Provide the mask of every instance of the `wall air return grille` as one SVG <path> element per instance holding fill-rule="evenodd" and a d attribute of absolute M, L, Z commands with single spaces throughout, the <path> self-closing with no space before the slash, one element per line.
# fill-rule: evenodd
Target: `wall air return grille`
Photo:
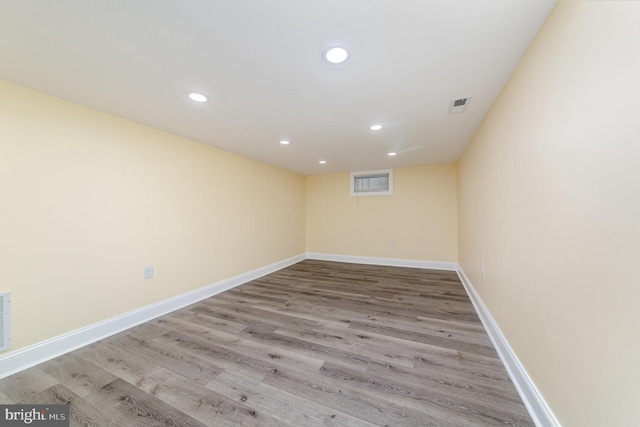
<path fill-rule="evenodd" d="M 11 293 L 1 293 L 0 296 L 0 352 L 7 350 L 11 348 Z"/>

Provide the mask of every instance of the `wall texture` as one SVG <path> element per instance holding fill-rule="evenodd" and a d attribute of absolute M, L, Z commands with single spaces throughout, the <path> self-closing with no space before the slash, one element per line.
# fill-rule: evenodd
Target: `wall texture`
<path fill-rule="evenodd" d="M 0 292 L 12 291 L 14 350 L 158 301 L 303 253 L 305 246 L 305 184 L 304 177 L 0 81 Z M 143 280 L 143 268 L 148 265 L 155 266 L 155 278 Z"/>
<path fill-rule="evenodd" d="M 637 99 L 640 90 L 640 2 L 562 2 L 558 3 L 459 162 L 459 261 L 518 356 L 563 426 L 640 426 L 640 343 L 638 332 L 640 321 L 640 275 L 638 268 L 640 233 L 640 104 Z M 486 264 L 486 277 L 480 276 L 480 263 Z"/>
<path fill-rule="evenodd" d="M 351 197 L 350 192 L 350 173 L 307 176 L 307 251 L 332 254 L 434 261 L 456 262 L 457 258 L 457 189 L 456 164 L 445 164 L 394 169 L 394 195 L 388 196 Z"/>

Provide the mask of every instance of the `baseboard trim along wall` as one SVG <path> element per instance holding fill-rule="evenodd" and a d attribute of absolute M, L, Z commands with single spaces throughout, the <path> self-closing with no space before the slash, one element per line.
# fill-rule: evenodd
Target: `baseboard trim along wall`
<path fill-rule="evenodd" d="M 469 279 L 461 268 L 458 268 L 457 273 L 479 316 L 483 325 L 495 347 L 497 352 L 535 424 L 538 427 L 560 427 L 560 424 L 523 366 L 520 362 L 477 292 Z"/>
<path fill-rule="evenodd" d="M 0 357 L 0 378 L 6 377 L 23 370 L 110 336 L 186 306 L 292 265 L 305 259 L 305 254 L 300 255 L 271 264 L 168 299 L 76 330 L 9 353 Z"/>
<path fill-rule="evenodd" d="M 427 261 L 316 253 L 308 252 L 223 280 L 207 286 L 103 321 L 0 356 L 0 378 L 6 377 L 26 369 L 148 321 L 274 272 L 306 259 L 365 264 L 456 271 L 504 365 L 534 422 L 539 427 L 557 427 L 561 426 L 531 379 L 511 348 L 501 331 L 463 270 L 454 262 Z"/>
<path fill-rule="evenodd" d="M 430 261 L 401 259 L 358 256 L 306 252 L 306 259 L 329 261 L 364 264 L 391 266 L 430 269 L 453 271 L 457 271 L 458 267 L 458 263 L 452 262 Z"/>

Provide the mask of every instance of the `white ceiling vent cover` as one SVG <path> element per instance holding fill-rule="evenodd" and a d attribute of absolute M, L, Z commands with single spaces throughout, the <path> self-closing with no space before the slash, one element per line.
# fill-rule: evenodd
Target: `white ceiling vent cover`
<path fill-rule="evenodd" d="M 451 99 L 449 107 L 448 114 L 450 114 L 461 113 L 465 111 L 469 104 L 471 99 L 471 97 L 462 97 L 464 98 Z"/>
<path fill-rule="evenodd" d="M 1 293 L 0 296 L 0 352 L 7 350 L 11 348 L 11 294 L 7 292 L 8 293 Z"/>

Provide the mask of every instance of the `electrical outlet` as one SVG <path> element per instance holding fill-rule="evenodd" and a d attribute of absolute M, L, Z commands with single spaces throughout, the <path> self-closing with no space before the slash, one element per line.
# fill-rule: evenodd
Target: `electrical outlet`
<path fill-rule="evenodd" d="M 144 279 L 149 279 L 153 278 L 154 274 L 154 267 L 152 266 L 148 266 L 144 268 Z"/>
<path fill-rule="evenodd" d="M 481 263 L 481 276 L 484 277 L 485 275 L 485 264 L 483 263 Z"/>
<path fill-rule="evenodd" d="M 396 246 L 397 244 L 397 239 L 393 238 L 392 237 L 391 242 L 392 246 Z"/>

